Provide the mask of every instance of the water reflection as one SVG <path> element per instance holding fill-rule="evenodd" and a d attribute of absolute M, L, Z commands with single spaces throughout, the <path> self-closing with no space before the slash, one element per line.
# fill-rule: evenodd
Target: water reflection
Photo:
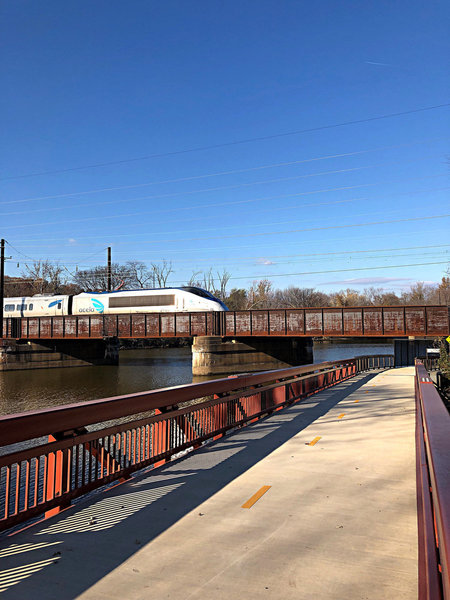
<path fill-rule="evenodd" d="M 120 352 L 120 366 L 101 366 L 0 372 L 0 414 L 17 413 L 47 407 L 126 394 L 188 383 L 192 382 L 191 348 L 168 348 L 166 349 L 143 349 L 129 350 Z"/>
<path fill-rule="evenodd" d="M 193 382 L 191 358 L 191 349 L 187 348 L 143 349 L 126 350 L 120 353 L 120 366 L 106 366 L 0 372 L 0 414 L 18 413 L 41 408 L 120 395 L 189 383 Z M 314 362 L 320 362 L 364 354 L 390 354 L 394 351 L 391 343 L 362 344 L 338 342 L 314 344 Z M 211 377 L 198 377 L 194 381 L 202 381 Z"/>

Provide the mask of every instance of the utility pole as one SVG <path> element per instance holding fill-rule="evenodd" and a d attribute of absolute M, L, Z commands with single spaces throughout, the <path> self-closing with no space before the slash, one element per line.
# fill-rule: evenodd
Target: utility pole
<path fill-rule="evenodd" d="M 3 315 L 4 293 L 4 274 L 5 252 L 5 240 L 1 238 L 0 247 L 0 338 L 3 338 Z"/>
<path fill-rule="evenodd" d="M 112 268 L 111 257 L 111 247 L 108 247 L 107 250 L 108 251 L 107 258 L 107 291 L 110 292 L 112 291 L 112 273 L 111 266 Z"/>

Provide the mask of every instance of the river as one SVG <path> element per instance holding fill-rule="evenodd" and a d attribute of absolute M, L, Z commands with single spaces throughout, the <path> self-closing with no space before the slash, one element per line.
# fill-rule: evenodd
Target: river
<path fill-rule="evenodd" d="M 191 368 L 191 348 L 145 349 L 121 350 L 119 366 L 104 366 L 0 372 L 0 415 L 24 412 L 41 408 L 126 394 L 205 380 L 206 378 L 193 378 Z M 328 342 L 314 343 L 314 359 L 315 363 L 367 354 L 393 354 L 393 344 L 387 341 L 382 343 Z"/>

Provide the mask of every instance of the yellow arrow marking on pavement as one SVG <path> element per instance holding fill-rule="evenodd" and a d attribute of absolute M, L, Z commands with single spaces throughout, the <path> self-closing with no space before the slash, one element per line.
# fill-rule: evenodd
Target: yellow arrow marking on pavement
<path fill-rule="evenodd" d="M 241 508 L 245 508 L 249 509 L 272 487 L 270 486 L 262 486 L 249 500 L 243 504 Z"/>
<path fill-rule="evenodd" d="M 339 415 L 338 418 L 338 419 L 342 419 L 345 415 L 345 413 L 343 413 Z"/>

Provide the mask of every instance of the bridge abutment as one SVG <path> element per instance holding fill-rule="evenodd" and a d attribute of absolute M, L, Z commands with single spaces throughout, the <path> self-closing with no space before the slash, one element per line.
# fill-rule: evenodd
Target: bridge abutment
<path fill-rule="evenodd" d="M 192 348 L 192 367 L 193 375 L 221 375 L 270 370 L 313 363 L 313 343 L 311 338 L 281 337 L 252 337 L 227 339 L 219 336 L 201 336 L 194 338 Z"/>
<path fill-rule="evenodd" d="M 48 368 L 73 367 L 99 365 L 117 365 L 119 361 L 119 343 L 117 338 L 106 338 L 98 340 L 40 340 L 39 343 L 11 340 L 3 340 L 3 345 L 0 346 L 0 371 L 21 370 Z"/>

